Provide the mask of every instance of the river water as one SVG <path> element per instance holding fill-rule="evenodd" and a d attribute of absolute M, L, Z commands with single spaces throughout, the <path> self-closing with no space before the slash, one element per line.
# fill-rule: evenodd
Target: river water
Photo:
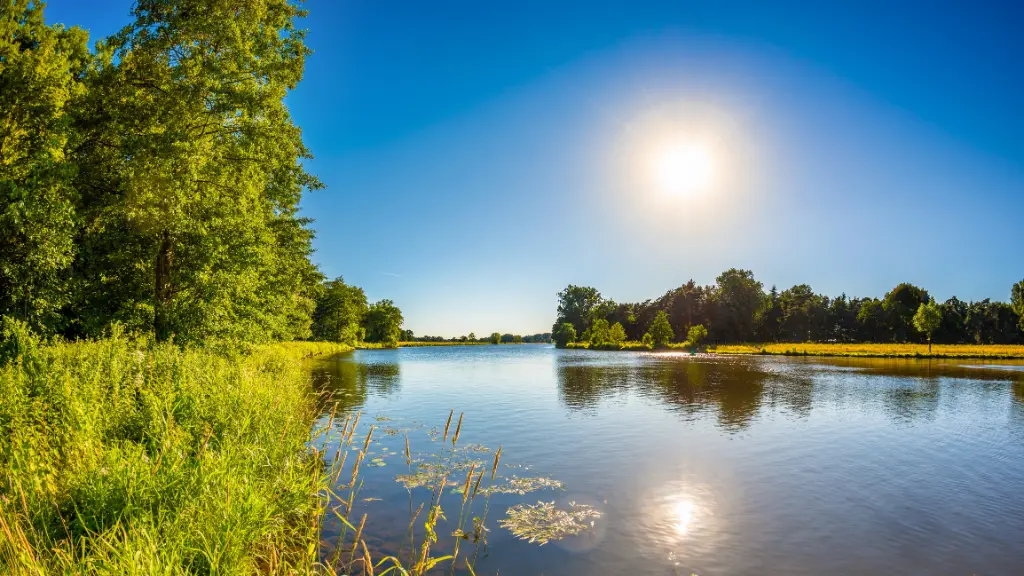
<path fill-rule="evenodd" d="M 492 496 L 489 506 L 487 544 L 477 555 L 476 574 L 612 575 L 635 574 L 761 575 L 766 574 L 1024 574 L 1024 363 L 1007 362 L 692 356 L 688 354 L 568 351 L 540 345 L 503 345 L 356 351 L 315 364 L 314 379 L 331 393 L 342 411 L 361 412 L 361 422 L 376 425 L 375 438 L 353 516 L 367 515 L 367 543 L 384 553 L 396 553 L 409 522 L 410 492 L 394 478 L 408 472 L 402 451 L 407 434 L 414 454 L 437 452 L 449 410 L 465 414 L 458 441 L 489 464 L 493 455 L 483 449 L 502 447 L 501 474 L 558 479 L 564 489 Z M 541 501 L 587 503 L 602 513 L 589 531 L 541 546 L 518 539 L 497 523 L 511 505 Z M 446 492 L 438 551 L 449 547 L 462 496 Z M 414 488 L 414 502 L 430 500 L 427 488 Z M 453 473 L 451 483 L 462 484 L 465 471 Z"/>

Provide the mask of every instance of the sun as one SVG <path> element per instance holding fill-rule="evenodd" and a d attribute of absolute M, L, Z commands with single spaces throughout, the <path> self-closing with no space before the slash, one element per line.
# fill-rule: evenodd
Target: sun
<path fill-rule="evenodd" d="M 650 176 L 656 189 L 665 194 L 676 196 L 689 196 L 708 190 L 714 179 L 715 168 L 713 155 L 707 147 L 698 143 L 686 142 L 671 142 L 656 148 L 650 162 Z"/>

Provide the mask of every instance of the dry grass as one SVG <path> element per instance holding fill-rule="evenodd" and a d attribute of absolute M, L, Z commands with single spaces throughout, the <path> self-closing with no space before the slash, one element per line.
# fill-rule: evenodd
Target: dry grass
<path fill-rule="evenodd" d="M 934 344 L 930 354 L 928 344 L 858 343 L 774 343 L 758 344 L 720 345 L 712 350 L 719 354 L 753 354 L 811 356 L 895 358 L 901 357 L 999 359 L 1009 359 L 1024 358 L 1024 345 L 956 345 Z"/>

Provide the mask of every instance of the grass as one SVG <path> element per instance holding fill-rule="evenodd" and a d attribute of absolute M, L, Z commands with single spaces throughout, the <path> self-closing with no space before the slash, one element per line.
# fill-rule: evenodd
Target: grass
<path fill-rule="evenodd" d="M 768 343 L 758 344 L 719 345 L 713 351 L 719 354 L 751 354 L 846 357 L 911 358 L 954 358 L 977 359 L 1024 359 L 1024 345 L 957 345 L 933 344 L 931 354 L 926 344 L 861 343 L 857 344 L 837 343 Z"/>
<path fill-rule="evenodd" d="M 340 345 L 317 343 L 280 344 L 237 350 L 184 349 L 116 333 L 106 340 L 43 345 L 23 331 L 5 341 L 9 360 L 0 370 L 0 510 L 0 573 L 13 575 L 74 574 L 291 574 L 324 572 L 316 553 L 325 479 L 323 463 L 306 449 L 318 403 L 309 386 L 309 371 L 300 359 L 344 350 Z"/>
<path fill-rule="evenodd" d="M 383 441 L 401 441 L 384 416 L 361 423 L 359 413 L 336 417 L 329 398 L 313 391 L 307 359 L 349 349 L 343 345 L 319 343 L 286 343 L 262 346 L 221 345 L 186 349 L 116 333 L 101 341 L 44 344 L 19 328 L 0 340 L 0 515 L 0 574 L 18 576 L 60 574 L 198 575 L 303 574 L 421 575 L 465 569 L 471 573 L 486 540 L 490 496 L 562 489 L 562 483 L 548 478 L 505 477 L 497 472 L 502 453 L 476 445 L 458 446 L 464 418 L 449 415 L 437 454 L 425 459 L 414 458 L 406 434 L 403 455 L 408 473 L 394 478 L 409 488 L 410 517 L 407 535 L 394 554 L 373 553 L 367 542 L 365 513 L 357 521 L 353 509 L 363 485 L 363 471 L 385 463 Z M 501 524 L 520 537 L 546 542 L 590 528 L 597 511 L 576 507 L 566 512 L 542 503 L 510 508 Z M 334 544 L 325 545 L 328 528 L 341 525 Z M 425 493 L 428 498 L 413 512 L 413 495 Z M 440 535 L 449 553 L 435 554 Z"/>
<path fill-rule="evenodd" d="M 587 349 L 617 351 L 641 351 L 664 350 L 684 350 L 689 351 L 692 347 L 689 342 L 670 343 L 665 346 L 657 347 L 646 344 L 640 341 L 626 341 L 620 344 L 607 343 L 596 346 L 592 346 L 590 342 L 583 341 L 567 343 L 566 349 Z"/>

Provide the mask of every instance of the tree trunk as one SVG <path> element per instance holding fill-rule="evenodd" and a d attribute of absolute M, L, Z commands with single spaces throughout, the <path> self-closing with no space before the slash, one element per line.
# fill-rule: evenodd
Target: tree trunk
<path fill-rule="evenodd" d="M 171 299 L 171 289 L 170 274 L 173 257 L 173 246 L 168 231 L 162 231 L 159 249 L 156 257 L 155 276 L 155 306 L 154 329 L 157 341 L 164 341 L 170 337 L 170 331 L 169 320 L 167 316 L 167 309 Z"/>

